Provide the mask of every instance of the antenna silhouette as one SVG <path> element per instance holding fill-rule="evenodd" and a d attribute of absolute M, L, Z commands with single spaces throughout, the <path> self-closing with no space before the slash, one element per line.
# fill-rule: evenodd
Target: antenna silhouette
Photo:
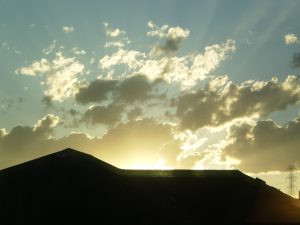
<path fill-rule="evenodd" d="M 294 196 L 295 196 L 296 190 L 296 182 L 297 178 L 295 174 L 296 168 L 294 165 L 289 165 L 286 170 L 287 172 L 287 191 L 289 195 Z"/>

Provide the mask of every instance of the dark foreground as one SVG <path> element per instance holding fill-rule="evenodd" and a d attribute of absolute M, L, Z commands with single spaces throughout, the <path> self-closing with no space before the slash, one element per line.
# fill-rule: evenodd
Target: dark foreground
<path fill-rule="evenodd" d="M 284 194 L 278 190 L 265 184 L 262 180 L 251 178 L 238 171 L 215 171 L 211 170 L 201 171 L 180 170 L 170 171 L 139 171 L 121 170 L 91 156 L 71 149 L 67 149 L 60 152 L 0 171 L 0 224 L 39 224 L 43 225 L 72 224 L 97 224 L 166 225 L 222 224 L 279 224 L 300 223 L 300 201 Z"/>

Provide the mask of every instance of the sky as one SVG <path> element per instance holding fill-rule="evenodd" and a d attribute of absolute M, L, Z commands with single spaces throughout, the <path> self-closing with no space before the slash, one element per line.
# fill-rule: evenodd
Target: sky
<path fill-rule="evenodd" d="M 120 1 L 39 0 L 0 0 L 0 168 L 4 168 L 70 147 L 93 155 L 120 168 L 143 169 L 237 169 L 247 174 L 261 178 L 282 191 L 286 191 L 286 169 L 290 164 L 300 169 L 300 82 L 300 27 L 299 18 L 300 2 L 296 0 L 276 1 L 244 1 L 230 0 L 195 1 L 164 0 L 158 1 L 134 0 Z M 300 189 L 300 178 L 297 183 Z"/>

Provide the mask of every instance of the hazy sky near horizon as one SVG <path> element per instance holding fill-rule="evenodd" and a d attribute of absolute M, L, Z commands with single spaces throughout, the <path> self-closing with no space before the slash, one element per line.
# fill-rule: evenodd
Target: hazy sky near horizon
<path fill-rule="evenodd" d="M 235 0 L 193 1 L 166 0 L 158 1 L 133 0 L 121 1 L 39 0 L 0 0 L 0 169 L 68 147 L 81 150 L 122 168 L 237 169 L 247 173 L 269 175 L 270 182 L 282 189 L 286 183 L 278 178 L 290 163 L 300 168 L 300 85 L 299 81 L 300 69 L 300 2 L 296 0 L 276 1 L 239 1 Z"/>

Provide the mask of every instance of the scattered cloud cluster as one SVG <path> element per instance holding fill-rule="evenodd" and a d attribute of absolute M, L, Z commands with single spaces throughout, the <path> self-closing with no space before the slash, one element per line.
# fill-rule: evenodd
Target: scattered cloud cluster
<path fill-rule="evenodd" d="M 296 105 L 300 100 L 300 86 L 298 82 L 298 77 L 294 76 L 289 76 L 281 83 L 275 78 L 267 82 L 252 81 L 248 81 L 238 85 L 229 81 L 227 76 L 221 76 L 215 78 L 208 83 L 205 88 L 199 90 L 191 93 L 184 94 L 177 100 L 175 100 L 176 114 L 178 118 L 181 118 L 181 125 L 183 129 L 189 129 L 194 130 L 206 126 L 219 126 L 227 122 L 240 118 L 258 118 L 266 116 L 275 111 L 285 110 L 290 105 Z"/>
<path fill-rule="evenodd" d="M 120 74 L 116 72 L 120 66 L 126 66 L 127 69 L 125 73 L 121 74 L 121 78 L 131 76 L 134 74 L 143 74 L 151 80 L 159 79 L 163 79 L 170 83 L 176 83 L 184 89 L 193 87 L 198 82 L 207 78 L 207 76 L 219 66 L 222 61 L 228 59 L 230 53 L 235 51 L 235 42 L 232 40 L 228 40 L 222 44 L 217 44 L 206 47 L 203 54 L 198 53 L 181 57 L 173 56 L 169 56 L 156 59 L 151 58 L 148 53 L 135 50 L 131 50 L 119 49 L 110 55 L 106 55 L 99 60 L 99 68 L 105 71 L 107 75 L 102 77 L 106 79 L 111 79 L 120 78 Z"/>
<path fill-rule="evenodd" d="M 284 169 L 287 164 L 293 163 L 299 165 L 296 147 L 299 143 L 300 118 L 296 118 L 288 124 L 280 126 L 274 121 L 265 119 L 274 112 L 281 111 L 300 103 L 300 84 L 297 76 L 291 74 L 281 81 L 274 77 L 267 81 L 248 80 L 238 84 L 230 80 L 229 76 L 217 74 L 217 69 L 223 61 L 230 59 L 232 53 L 236 51 L 236 42 L 231 39 L 207 46 L 202 50 L 179 56 L 183 42 L 192 34 L 188 29 L 166 25 L 159 26 L 150 20 L 147 35 L 150 40 L 156 39 L 151 47 L 144 49 L 128 49 L 129 39 L 125 30 L 112 28 L 109 23 L 103 23 L 106 37 L 104 48 L 110 48 L 109 53 L 98 57 L 94 54 L 87 60 L 88 64 L 80 62 L 81 57 L 88 57 L 89 53 L 78 47 L 70 48 L 71 57 L 63 53 L 64 49 L 58 48 L 55 40 L 43 52 L 42 58 L 26 66 L 18 68 L 14 73 L 34 77 L 38 77 L 45 88 L 43 101 L 48 105 L 55 104 L 64 104 L 65 117 L 60 117 L 50 114 L 41 119 L 33 126 L 17 126 L 8 132 L 0 128 L 0 148 L 1 156 L 0 166 L 4 167 L 30 158 L 69 147 L 88 152 L 108 162 L 124 168 L 216 168 L 225 169 L 238 168 L 248 172 L 259 172 Z M 92 137 L 85 133 L 74 133 L 56 139 L 52 137 L 55 129 L 62 129 L 60 125 L 70 128 L 70 119 L 74 129 L 93 129 L 99 126 L 105 130 L 104 135 Z M 283 38 L 287 45 L 300 43 L 296 34 L 288 34 Z M 293 67 L 300 67 L 300 54 L 295 53 L 293 59 Z M 73 32 L 75 27 L 62 27 L 65 33 Z M 289 157 L 283 157 L 288 151 Z"/>
<path fill-rule="evenodd" d="M 118 28 L 112 29 L 114 28 L 111 28 L 110 24 L 106 22 L 104 22 L 103 25 L 104 25 L 104 29 L 106 36 L 110 38 L 112 40 L 105 42 L 104 47 L 105 48 L 121 48 L 126 47 L 124 46 L 130 43 L 130 42 L 129 38 L 127 36 L 125 31 Z"/>

